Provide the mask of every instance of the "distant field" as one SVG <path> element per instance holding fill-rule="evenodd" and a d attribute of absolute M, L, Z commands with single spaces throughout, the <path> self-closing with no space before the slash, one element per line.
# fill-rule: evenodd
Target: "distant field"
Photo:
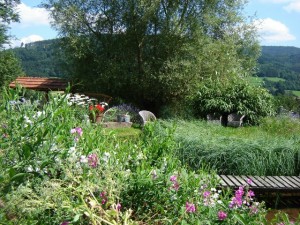
<path fill-rule="evenodd" d="M 262 77 L 262 79 L 264 79 L 275 82 L 285 81 L 285 79 L 276 77 Z"/>
<path fill-rule="evenodd" d="M 295 96 L 300 97 L 300 91 L 292 91 L 292 92 Z"/>
<path fill-rule="evenodd" d="M 250 77 L 249 80 L 250 83 L 256 86 L 262 86 L 263 84 L 263 78 L 259 77 Z"/>

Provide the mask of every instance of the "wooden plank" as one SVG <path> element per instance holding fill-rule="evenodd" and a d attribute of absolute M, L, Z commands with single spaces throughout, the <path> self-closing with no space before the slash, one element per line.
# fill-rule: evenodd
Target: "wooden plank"
<path fill-rule="evenodd" d="M 217 177 L 218 180 L 219 178 L 221 186 L 225 186 L 226 188 L 227 185 L 222 178 L 218 175 L 216 175 Z"/>
<path fill-rule="evenodd" d="M 251 182 L 255 183 L 257 188 L 262 187 L 264 187 L 264 185 L 258 180 L 253 176 L 249 176 L 249 178 L 253 181 Z"/>
<path fill-rule="evenodd" d="M 247 178 L 246 180 L 241 176 L 234 176 L 236 180 L 238 180 L 240 184 L 240 186 L 244 186 L 247 185 Z"/>
<path fill-rule="evenodd" d="M 243 184 L 238 181 L 240 180 L 236 179 L 236 176 L 228 175 L 227 174 L 227 178 L 231 180 L 235 185 L 235 187 L 243 186 Z"/>
<path fill-rule="evenodd" d="M 251 178 L 247 176 L 241 176 L 245 181 L 248 186 L 249 184 L 249 187 L 253 188 L 254 186 L 254 188 L 259 186 L 257 184 L 253 182 Z M 247 182 L 249 178 L 252 182 L 250 184 L 248 183 Z"/>
<path fill-rule="evenodd" d="M 226 175 L 220 175 L 220 176 L 222 179 L 227 185 L 227 186 L 231 187 L 235 187 L 235 185 L 232 181 L 231 183 L 231 180 L 226 177 Z"/>
<path fill-rule="evenodd" d="M 296 181 L 297 181 L 297 182 L 300 186 L 300 177 L 298 176 L 289 176 L 292 178 Z"/>
<path fill-rule="evenodd" d="M 295 187 L 300 188 L 300 183 L 298 182 L 296 182 L 298 181 L 293 178 L 289 176 L 286 176 L 286 180 L 287 179 L 292 182 L 295 186 Z"/>
<path fill-rule="evenodd" d="M 259 176 L 254 176 L 255 179 L 259 181 L 262 185 L 261 187 L 264 188 L 268 188 L 272 187 L 263 177 Z"/>
<path fill-rule="evenodd" d="M 266 180 L 266 182 L 268 182 L 271 186 L 272 188 L 276 189 L 280 189 L 281 188 L 279 182 L 274 182 L 273 178 L 272 180 L 270 176 L 265 176 L 262 178 Z"/>
<path fill-rule="evenodd" d="M 273 176 L 273 178 L 277 180 L 282 184 L 284 185 L 285 189 L 290 187 L 290 185 L 283 179 L 279 176 Z"/>
<path fill-rule="evenodd" d="M 297 188 L 297 185 L 296 185 L 285 177 L 286 176 L 278 176 L 287 183 L 285 183 L 285 184 L 288 189 L 293 189 Z"/>
<path fill-rule="evenodd" d="M 276 185 L 278 188 L 284 189 L 285 187 L 284 183 L 282 183 L 282 180 L 278 180 L 274 178 L 276 177 L 270 176 L 268 176 L 268 179 L 272 180 Z"/>

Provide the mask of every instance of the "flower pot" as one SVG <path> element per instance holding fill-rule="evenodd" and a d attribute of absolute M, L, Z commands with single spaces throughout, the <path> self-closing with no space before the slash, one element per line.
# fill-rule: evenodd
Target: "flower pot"
<path fill-rule="evenodd" d="M 91 112 L 90 116 L 90 120 L 94 123 L 101 123 L 103 118 L 103 114 L 92 114 Z"/>
<path fill-rule="evenodd" d="M 124 115 L 124 122 L 125 122 L 129 123 L 130 121 L 130 115 Z"/>

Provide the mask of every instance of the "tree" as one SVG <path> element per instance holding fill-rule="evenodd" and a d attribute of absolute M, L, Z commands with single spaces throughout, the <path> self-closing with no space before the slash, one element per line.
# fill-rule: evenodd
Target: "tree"
<path fill-rule="evenodd" d="M 232 79 L 218 79 L 216 80 L 208 79 L 201 83 L 198 88 L 198 92 L 194 96 L 192 100 L 195 111 L 198 116 L 204 117 L 208 114 L 215 114 L 222 115 L 225 119 L 231 113 L 238 113 L 242 115 L 246 115 L 248 122 L 256 125 L 262 117 L 271 116 L 275 114 L 274 104 L 275 102 L 273 96 L 265 89 L 249 84 L 246 80 L 234 78 Z"/>
<path fill-rule="evenodd" d="M 0 1 L 0 43 L 0 51 L 3 46 L 3 44 L 7 43 L 9 36 L 7 35 L 8 25 L 12 22 L 17 22 L 19 21 L 19 17 L 15 9 L 16 5 L 20 3 L 20 0 L 3 0 L 5 1 Z"/>
<path fill-rule="evenodd" d="M 17 22 L 19 21 L 19 17 L 16 11 L 15 10 L 16 5 L 20 3 L 20 1 L 18 0 L 3 0 L 5 1 L 0 1 L 0 87 L 1 87 L 9 82 L 22 73 L 20 65 L 18 61 L 12 53 L 8 51 L 4 51 L 3 49 L 3 45 L 7 43 L 8 43 L 9 36 L 7 33 L 8 27 L 11 22 Z"/>
<path fill-rule="evenodd" d="M 90 0 L 85 1 L 77 0 L 46 0 L 43 6 L 50 10 L 55 22 L 54 25 L 65 39 L 64 45 L 72 62 L 72 78 L 78 78 L 86 88 L 131 100 L 146 108 L 157 109 L 162 105 L 173 101 L 179 101 L 195 91 L 197 85 L 203 77 L 236 75 L 245 76 L 253 71 L 258 50 L 253 27 L 247 24 L 241 13 L 245 1 L 219 0 L 210 1 L 206 0 L 188 0 L 184 1 L 172 0 L 104 0 L 100 1 Z"/>

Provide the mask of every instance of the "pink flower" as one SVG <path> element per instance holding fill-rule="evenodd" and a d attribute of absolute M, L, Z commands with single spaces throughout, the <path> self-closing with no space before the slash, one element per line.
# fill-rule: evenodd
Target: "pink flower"
<path fill-rule="evenodd" d="M 249 185 L 252 184 L 252 180 L 250 179 L 251 178 L 247 179 L 247 182 Z"/>
<path fill-rule="evenodd" d="M 94 153 L 92 155 L 91 153 L 88 157 L 88 163 L 90 167 L 95 168 L 97 167 L 98 159 L 97 155 Z"/>
<path fill-rule="evenodd" d="M 116 208 L 117 211 L 120 211 L 121 209 L 121 204 L 119 203 L 117 203 Z"/>
<path fill-rule="evenodd" d="M 70 224 L 70 222 L 66 221 L 65 221 L 60 224 L 62 225 L 66 225 Z"/>
<path fill-rule="evenodd" d="M 210 192 L 209 191 L 205 191 L 203 194 L 203 195 L 206 199 L 209 195 L 210 197 Z"/>
<path fill-rule="evenodd" d="M 177 176 L 176 175 L 172 175 L 170 178 L 170 181 L 173 182 L 177 181 Z"/>
<path fill-rule="evenodd" d="M 179 183 L 176 181 L 172 184 L 172 188 L 176 191 L 178 191 L 180 187 Z"/>
<path fill-rule="evenodd" d="M 254 192 L 251 190 L 249 190 L 247 194 L 248 198 L 249 196 L 250 198 L 255 196 Z"/>
<path fill-rule="evenodd" d="M 227 214 L 223 211 L 219 211 L 218 214 L 218 219 L 222 221 L 226 219 L 227 218 Z"/>
<path fill-rule="evenodd" d="M 196 210 L 195 205 L 192 203 L 186 202 L 186 212 L 190 213 L 194 213 Z"/>

